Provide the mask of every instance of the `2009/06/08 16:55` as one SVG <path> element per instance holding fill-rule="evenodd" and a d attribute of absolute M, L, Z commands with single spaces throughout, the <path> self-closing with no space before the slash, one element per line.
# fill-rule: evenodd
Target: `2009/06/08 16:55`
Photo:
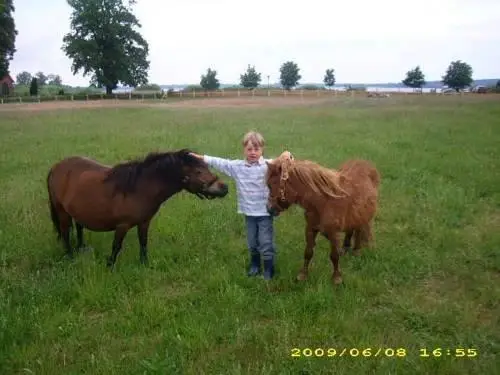
<path fill-rule="evenodd" d="M 409 355 L 410 351 L 404 348 L 330 348 L 292 348 L 290 354 L 291 357 L 303 357 L 307 358 L 314 357 L 341 357 L 345 356 L 356 357 L 377 357 L 381 356 L 388 357 L 396 357 L 403 358 Z M 461 358 L 459 357 L 470 358 L 477 357 L 478 353 L 477 349 L 471 348 L 444 348 L 438 347 L 436 348 L 420 348 L 418 351 L 418 356 L 424 358 L 430 357 L 434 358 L 439 357 L 450 357 Z"/>

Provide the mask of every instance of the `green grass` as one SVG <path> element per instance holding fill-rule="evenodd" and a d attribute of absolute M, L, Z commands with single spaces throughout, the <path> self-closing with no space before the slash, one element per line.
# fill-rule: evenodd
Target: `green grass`
<path fill-rule="evenodd" d="M 324 374 L 493 374 L 499 372 L 500 330 L 500 105 L 498 101 L 461 97 L 405 97 L 383 100 L 343 99 L 315 107 L 204 109 L 129 108 L 30 113 L 1 112 L 0 193 L 0 374 Z M 259 129 L 267 139 L 266 156 L 276 156 L 286 147 L 298 158 L 308 158 L 334 168 L 347 158 L 362 157 L 375 161 L 382 175 L 380 208 L 375 224 L 376 249 L 363 251 L 363 257 L 342 256 L 340 265 L 345 285 L 337 289 L 330 283 L 331 267 L 327 240 L 319 238 L 308 281 L 295 283 L 295 277 L 302 263 L 304 222 L 301 208 L 295 206 L 278 218 L 275 225 L 279 275 L 270 283 L 246 276 L 247 254 L 243 218 L 236 213 L 235 185 L 229 178 L 231 193 L 223 200 L 203 201 L 184 192 L 167 201 L 152 223 L 150 231 L 150 268 L 141 267 L 135 229 L 128 233 L 114 273 L 106 270 L 105 259 L 111 252 L 112 233 L 84 233 L 94 251 L 79 254 L 73 263 L 60 260 L 64 249 L 56 241 L 48 213 L 45 177 L 51 164 L 70 154 L 85 154 L 106 163 L 114 163 L 158 149 L 192 148 L 196 151 L 231 158 L 241 157 L 240 139 L 248 129 Z M 354 349 L 405 348 L 406 356 L 291 357 L 292 348 Z M 458 348 L 477 350 L 477 357 L 446 356 L 446 349 Z M 422 349 L 443 348 L 442 357 L 419 358 Z"/>

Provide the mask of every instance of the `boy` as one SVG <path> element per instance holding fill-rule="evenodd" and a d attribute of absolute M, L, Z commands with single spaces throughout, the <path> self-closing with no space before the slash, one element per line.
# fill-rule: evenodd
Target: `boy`
<path fill-rule="evenodd" d="M 273 227 L 273 218 L 267 211 L 266 205 L 268 200 L 269 190 L 265 182 L 267 167 L 266 160 L 271 163 L 272 159 L 263 159 L 263 154 L 265 141 L 260 133 L 251 131 L 245 134 L 242 142 L 245 160 L 231 160 L 205 155 L 192 154 L 205 161 L 208 165 L 217 169 L 235 180 L 237 189 L 238 213 L 245 215 L 247 235 L 247 240 L 250 256 L 250 264 L 248 276 L 255 276 L 261 273 L 261 255 L 263 260 L 264 270 L 264 280 L 270 280 L 274 275 L 274 261 L 275 251 Z M 292 157 L 289 152 L 285 150 L 280 157 Z"/>

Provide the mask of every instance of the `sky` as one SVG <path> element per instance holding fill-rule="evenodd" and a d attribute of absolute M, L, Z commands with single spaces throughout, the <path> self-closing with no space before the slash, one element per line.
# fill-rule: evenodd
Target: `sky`
<path fill-rule="evenodd" d="M 400 82 L 409 70 L 419 65 L 428 81 L 441 79 L 451 61 L 460 59 L 472 65 L 474 79 L 489 78 L 500 78 L 500 0 L 494 0 L 339 0 L 296 0 L 186 0 L 178 1 L 156 0 L 138 0 L 133 9 L 142 26 L 140 32 L 150 45 L 149 82 L 159 84 L 199 84 L 200 77 L 208 68 L 215 69 L 221 83 L 239 83 L 240 77 L 250 63 L 262 74 L 262 83 L 279 82 L 279 68 L 285 61 L 294 61 L 299 66 L 302 78 L 299 83 L 322 82 L 326 69 L 334 68 L 337 83 L 376 83 Z M 70 31 L 71 9 L 65 0 L 14 0 L 15 10 L 14 16 L 18 33 L 16 44 L 17 51 L 10 66 L 12 78 L 23 71 L 59 74 L 65 84 L 87 86 L 91 78 L 71 73 L 71 62 L 61 49 L 63 36 Z"/>

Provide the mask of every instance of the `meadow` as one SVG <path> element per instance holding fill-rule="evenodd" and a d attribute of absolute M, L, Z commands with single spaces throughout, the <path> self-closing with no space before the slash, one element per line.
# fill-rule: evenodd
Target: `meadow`
<path fill-rule="evenodd" d="M 0 112 L 0 374 L 338 374 L 492 374 L 500 372 L 500 191 L 500 103 L 497 96 L 416 96 L 379 99 L 346 97 L 282 106 L 211 106 L 154 104 L 70 110 L 23 111 L 21 106 Z M 244 133 L 253 128 L 263 133 L 267 142 L 265 156 L 274 157 L 287 148 L 299 159 L 309 159 L 334 168 L 346 159 L 360 157 L 374 161 L 382 175 L 379 210 L 374 224 L 376 247 L 364 250 L 361 257 L 345 256 L 339 261 L 345 285 L 332 286 L 328 241 L 319 237 L 308 280 L 301 283 L 294 280 L 303 260 L 305 223 L 302 208 L 292 207 L 275 221 L 278 275 L 270 282 L 246 276 L 248 258 L 243 218 L 236 213 L 235 183 L 222 174 L 231 191 L 225 199 L 203 201 L 185 191 L 167 201 L 151 224 L 149 240 L 149 267 L 140 266 L 136 230 L 129 231 L 113 273 L 106 268 L 105 261 L 111 250 L 112 233 L 85 232 L 85 239 L 94 250 L 80 253 L 73 262 L 62 259 L 63 247 L 57 242 L 49 215 L 45 179 L 51 164 L 71 154 L 85 155 L 108 164 L 143 156 L 149 151 L 188 148 L 200 153 L 233 158 L 242 158 L 240 142 Z"/>

